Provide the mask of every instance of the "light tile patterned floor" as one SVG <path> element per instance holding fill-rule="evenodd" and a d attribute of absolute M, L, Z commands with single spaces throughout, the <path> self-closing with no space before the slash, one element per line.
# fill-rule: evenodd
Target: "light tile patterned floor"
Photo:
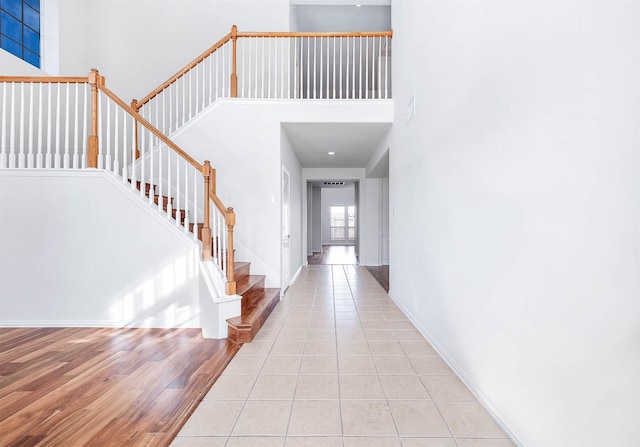
<path fill-rule="evenodd" d="M 311 265 L 303 270 L 253 342 L 245 344 L 172 443 L 172 447 L 263 447 L 509 447 L 513 444 L 469 391 L 386 294 L 365 268 L 348 265 Z"/>

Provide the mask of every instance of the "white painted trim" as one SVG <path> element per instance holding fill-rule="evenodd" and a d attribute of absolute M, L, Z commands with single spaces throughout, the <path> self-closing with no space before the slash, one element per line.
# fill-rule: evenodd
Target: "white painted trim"
<path fill-rule="evenodd" d="M 529 445 L 522 441 L 522 437 L 513 429 L 513 425 L 508 420 L 497 408 L 489 398 L 477 387 L 474 384 L 441 345 L 431 335 L 428 330 L 419 323 L 398 300 L 394 297 L 391 291 L 388 294 L 392 300 L 432 346 L 445 362 L 469 389 L 479 402 L 488 412 L 493 419 L 518 447 L 528 447 Z"/>

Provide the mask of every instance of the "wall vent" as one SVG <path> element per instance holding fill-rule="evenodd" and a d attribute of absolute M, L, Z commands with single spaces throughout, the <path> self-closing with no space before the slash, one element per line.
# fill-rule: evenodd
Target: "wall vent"
<path fill-rule="evenodd" d="M 343 182 L 337 181 L 326 181 L 322 183 L 324 184 L 322 185 L 329 186 L 344 186 L 346 182 L 342 181 Z"/>

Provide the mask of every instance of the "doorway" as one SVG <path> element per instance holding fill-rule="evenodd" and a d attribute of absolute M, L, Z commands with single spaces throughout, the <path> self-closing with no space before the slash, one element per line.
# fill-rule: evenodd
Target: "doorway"
<path fill-rule="evenodd" d="M 324 180 L 322 181 L 309 181 L 307 185 L 307 224 L 308 244 L 307 263 L 311 265 L 328 264 L 358 264 L 358 208 L 357 204 L 358 182 L 345 180 Z"/>

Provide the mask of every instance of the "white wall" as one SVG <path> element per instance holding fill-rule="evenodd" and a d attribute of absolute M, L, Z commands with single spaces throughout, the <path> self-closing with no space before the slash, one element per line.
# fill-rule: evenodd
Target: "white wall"
<path fill-rule="evenodd" d="M 116 0 L 57 0 L 60 24 L 59 37 L 60 48 L 59 67 L 61 75 L 84 75 L 94 66 L 106 77 L 106 85 L 127 102 L 134 98 L 140 99 L 183 67 L 229 32 L 234 23 L 242 31 L 289 31 L 289 0 L 162 0 L 150 2 L 145 0 L 120 1 Z"/>
<path fill-rule="evenodd" d="M 360 258 L 359 260 L 362 265 L 367 265 L 376 266 L 381 265 L 381 248 L 380 244 L 381 226 L 381 216 L 382 210 L 381 206 L 382 190 L 382 179 L 378 178 L 366 178 L 366 213 L 367 211 L 364 241 L 367 246 L 366 252 L 367 254 L 367 259 Z"/>
<path fill-rule="evenodd" d="M 295 155 L 285 131 L 281 127 L 281 156 L 282 164 L 288 171 L 290 178 L 289 184 L 290 188 L 290 244 L 289 248 L 290 258 L 290 265 L 289 278 L 292 281 L 298 271 L 303 265 L 302 252 L 302 198 L 303 190 L 299 187 L 301 184 L 302 169 L 296 155 Z M 283 285 L 284 288 L 289 285 Z"/>
<path fill-rule="evenodd" d="M 331 216 L 330 209 L 331 205 L 355 206 L 355 188 L 353 184 L 342 188 L 321 188 L 321 230 L 322 244 L 345 245 L 354 245 L 356 241 L 333 241 L 331 238 L 330 228 L 331 224 Z"/>
<path fill-rule="evenodd" d="M 383 265 L 389 265 L 389 248 L 390 244 L 389 237 L 389 222 L 390 218 L 389 197 L 390 192 L 389 189 L 389 176 L 382 177 L 381 194 L 381 238 L 380 242 L 381 246 L 380 248 L 381 252 L 381 261 Z"/>
<path fill-rule="evenodd" d="M 123 190 L 124 186 L 104 172 L 95 170 L 82 171 L 2 170 L 0 174 L 0 302 L 0 325 L 75 326 L 200 327 L 199 288 L 199 246 L 179 232 L 174 231 L 162 217 L 155 217 L 152 210 L 140 200 Z"/>
<path fill-rule="evenodd" d="M 393 2 L 395 123 L 390 164 L 390 206 L 397 211 L 391 218 L 391 295 L 427 335 L 522 446 L 640 446 L 640 280 L 639 235 L 640 195 L 639 134 L 640 114 L 640 3 L 627 1 L 515 2 L 425 2 L 398 0 Z M 408 125 L 404 116 L 411 97 L 415 97 L 416 115 Z"/>
<path fill-rule="evenodd" d="M 0 76 L 44 76 L 46 74 L 37 68 L 4 50 L 0 49 Z"/>

